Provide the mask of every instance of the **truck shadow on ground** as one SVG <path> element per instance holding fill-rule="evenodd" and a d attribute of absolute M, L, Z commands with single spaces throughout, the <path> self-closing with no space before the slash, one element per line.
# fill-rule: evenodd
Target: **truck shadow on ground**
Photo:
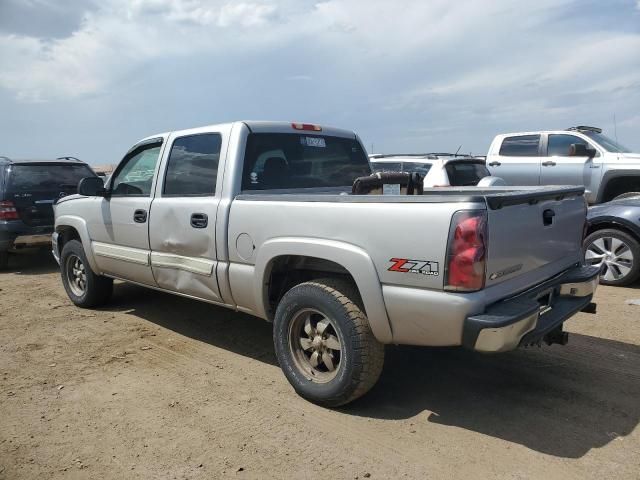
<path fill-rule="evenodd" d="M 344 414 L 391 420 L 415 418 L 417 429 L 425 412 L 429 422 L 461 428 L 515 443 L 546 454 L 560 457 L 577 458 L 631 433 L 640 421 L 640 346 L 576 334 L 571 334 L 570 345 L 524 349 L 498 355 L 482 355 L 461 349 L 445 348 L 387 347 L 385 368 L 379 382 L 367 396 L 339 410 Z M 273 351 L 271 325 L 258 319 L 208 304 L 120 283 L 116 288 L 113 304 L 106 310 L 125 311 L 184 336 L 276 366 L 277 362 Z"/>

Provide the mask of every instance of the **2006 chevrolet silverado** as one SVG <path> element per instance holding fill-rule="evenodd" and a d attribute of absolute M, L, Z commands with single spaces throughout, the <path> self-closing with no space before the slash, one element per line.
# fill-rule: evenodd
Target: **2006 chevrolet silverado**
<path fill-rule="evenodd" d="M 108 301 L 115 278 L 249 313 L 272 322 L 276 355 L 287 378 L 301 396 L 325 406 L 343 405 L 366 393 L 377 381 L 383 365 L 384 345 L 464 346 L 481 352 L 499 352 L 534 343 L 564 343 L 563 321 L 589 306 L 598 280 L 598 268 L 581 266 L 581 244 L 586 209 L 582 187 L 540 187 L 530 191 L 515 187 L 426 189 L 418 195 L 403 195 L 400 188 L 388 188 L 384 194 L 351 194 L 354 178 L 371 175 L 367 155 L 358 137 L 352 132 L 317 125 L 275 122 L 238 122 L 150 136 L 131 148 L 104 187 L 100 179 L 82 179 L 78 195 L 62 198 L 55 207 L 53 253 L 60 264 L 63 284 L 71 300 L 80 307 L 93 307 Z"/>

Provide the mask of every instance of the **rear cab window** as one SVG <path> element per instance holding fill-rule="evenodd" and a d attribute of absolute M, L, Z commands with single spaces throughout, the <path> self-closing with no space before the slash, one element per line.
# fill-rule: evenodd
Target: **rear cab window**
<path fill-rule="evenodd" d="M 499 155 L 504 156 L 536 157 L 539 155 L 540 135 L 521 135 L 517 136 L 505 137 L 500 148 Z"/>
<path fill-rule="evenodd" d="M 371 171 L 368 159 L 361 145 L 356 139 L 322 135 L 285 133 L 250 133 L 247 140 L 242 181 L 242 191 L 281 189 L 342 187 L 350 187 L 357 177 L 369 175 Z"/>
<path fill-rule="evenodd" d="M 476 162 L 471 161 L 467 162 L 448 162 L 445 166 L 449 180 L 450 186 L 476 186 L 481 179 L 487 176 L 490 176 L 490 173 L 483 162 Z"/>

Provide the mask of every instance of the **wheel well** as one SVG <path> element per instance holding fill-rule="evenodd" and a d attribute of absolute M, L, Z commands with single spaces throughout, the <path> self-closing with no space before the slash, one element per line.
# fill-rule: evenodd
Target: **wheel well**
<path fill-rule="evenodd" d="M 66 242 L 74 239 L 80 241 L 82 240 L 78 232 L 74 227 L 67 226 L 63 226 L 56 229 L 59 235 L 58 240 L 58 253 L 60 254 Z"/>
<path fill-rule="evenodd" d="M 602 230 L 608 229 L 612 229 L 619 230 L 629 235 L 640 243 L 640 236 L 635 232 L 633 230 L 622 224 L 613 222 L 603 222 L 588 226 L 585 237 L 595 232 Z"/>
<path fill-rule="evenodd" d="M 268 302 L 268 309 L 267 313 L 271 319 L 279 302 L 283 295 L 294 286 L 311 280 L 323 278 L 340 278 L 353 284 L 359 297 L 352 300 L 362 305 L 357 285 L 353 277 L 346 268 L 334 262 L 320 258 L 294 255 L 285 255 L 274 258 L 270 263 L 266 286 L 266 298 Z"/>
<path fill-rule="evenodd" d="M 611 179 L 607 183 L 602 198 L 602 202 L 607 202 L 621 194 L 629 192 L 640 191 L 640 176 L 624 176 Z"/>

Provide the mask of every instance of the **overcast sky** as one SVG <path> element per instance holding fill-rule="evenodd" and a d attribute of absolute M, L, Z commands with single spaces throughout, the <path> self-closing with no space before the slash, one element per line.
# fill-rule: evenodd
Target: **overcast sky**
<path fill-rule="evenodd" d="M 357 130 L 369 150 L 377 152 L 455 151 L 462 144 L 462 151 L 484 154 L 494 134 L 511 131 L 561 128 L 581 124 L 601 126 L 613 138 L 615 113 L 619 141 L 640 152 L 640 0 L 543 0 L 518 2 L 511 0 L 437 0 L 429 1 L 335 0 L 321 1 L 291 0 L 238 1 L 220 0 L 0 0 L 0 154 L 17 157 L 77 156 L 93 164 L 115 163 L 137 139 L 159 132 L 243 119 L 290 120 L 320 123 Z"/>

